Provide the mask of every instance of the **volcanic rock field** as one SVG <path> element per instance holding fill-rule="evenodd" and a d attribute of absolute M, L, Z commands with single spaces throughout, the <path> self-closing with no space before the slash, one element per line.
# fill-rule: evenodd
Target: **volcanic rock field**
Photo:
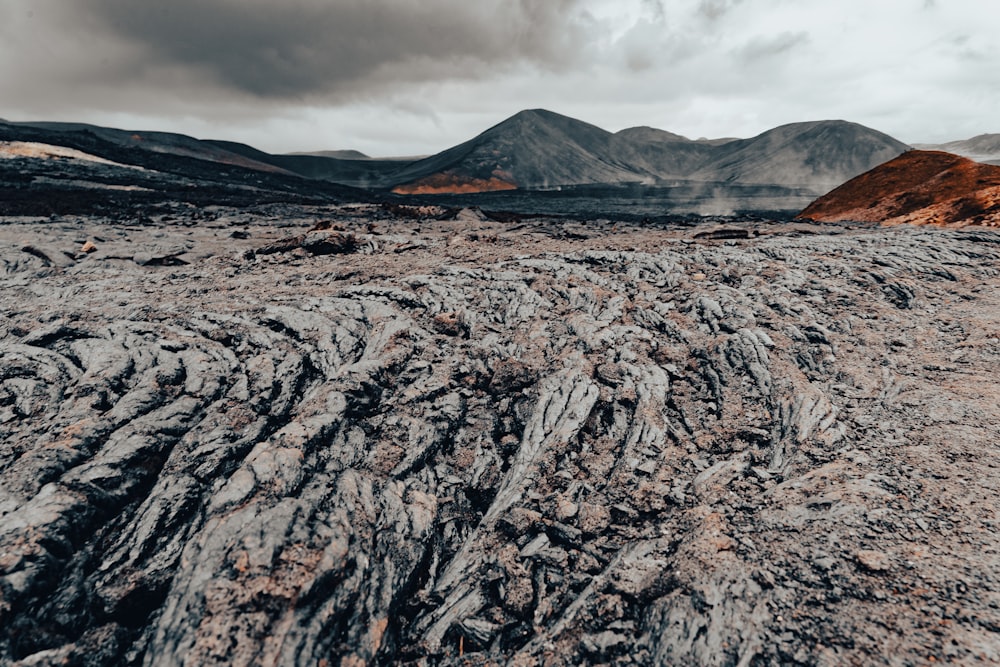
<path fill-rule="evenodd" d="M 692 226 L 503 216 L 416 206 L 276 204 L 241 208 L 187 208 L 134 220 L 68 215 L 3 218 L 0 237 L 0 665 L 33 665 L 715 665 L 719 666 L 997 664 L 1000 660 L 1000 237 L 994 231 L 726 220 Z"/>

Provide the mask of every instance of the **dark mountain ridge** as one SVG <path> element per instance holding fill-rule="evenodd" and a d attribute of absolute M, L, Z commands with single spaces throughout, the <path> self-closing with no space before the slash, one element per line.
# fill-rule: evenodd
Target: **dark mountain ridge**
<path fill-rule="evenodd" d="M 794 199 L 786 208 L 797 210 L 805 203 L 800 198 L 818 196 L 855 176 L 904 152 L 910 147 L 882 133 L 857 124 L 837 120 L 796 123 L 778 127 L 748 139 L 695 140 L 652 127 L 635 127 L 612 133 L 594 125 L 543 109 L 523 110 L 463 143 L 423 159 L 384 159 L 330 156 L 321 154 L 274 155 L 237 142 L 197 139 L 183 135 L 158 132 L 137 132 L 70 123 L 3 123 L 0 128 L 1 139 L 35 141 L 73 147 L 129 164 L 162 163 L 167 157 L 191 159 L 273 174 L 403 194 L 464 194 L 517 190 L 527 191 L 554 190 L 584 186 L 679 188 L 707 193 L 706 197 L 726 200 L 737 185 L 742 199 L 756 187 L 785 188 Z M 97 139 L 108 145 L 96 146 Z"/>
<path fill-rule="evenodd" d="M 401 159 L 386 159 L 331 157 L 318 154 L 270 154 L 245 144 L 219 140 L 206 140 L 207 143 L 225 150 L 268 165 L 274 168 L 306 178 L 332 182 L 350 186 L 368 189 L 379 189 L 382 183 L 387 176 L 410 164 L 413 160 Z"/>
<path fill-rule="evenodd" d="M 141 211 L 166 203 L 185 202 L 197 205 L 255 205 L 273 202 L 298 203 L 325 203 L 371 199 L 371 193 L 331 182 L 312 181 L 288 171 L 183 135 L 164 133 L 138 133 L 78 124 L 45 124 L 11 123 L 0 121 L 0 147 L 19 143 L 66 148 L 114 163 L 110 165 L 87 159 L 33 157 L 12 151 L 0 160 L 0 215 L 100 214 L 113 210 L 117 216 L 129 208 Z"/>
<path fill-rule="evenodd" d="M 259 171 L 292 174 L 266 162 L 249 158 L 245 155 L 226 150 L 208 141 L 201 140 L 182 134 L 164 132 L 123 130 L 81 123 L 55 122 L 25 122 L 15 123 L 3 121 L 7 135 L 16 132 L 15 128 L 23 128 L 29 131 L 34 130 L 43 134 L 37 136 L 37 140 L 69 146 L 82 134 L 88 134 L 121 148 L 131 148 L 140 151 L 166 154 L 243 167 Z M 70 143 L 55 143 L 63 140 Z M 258 151 L 261 156 L 268 154 Z"/>
<path fill-rule="evenodd" d="M 705 183 L 765 185 L 805 188 L 819 194 L 908 150 L 909 146 L 885 134 L 855 123 L 837 120 L 796 123 L 775 128 L 750 139 L 715 141 L 693 141 L 680 135 L 647 127 L 630 128 L 613 134 L 595 126 L 548 111 L 526 110 L 491 128 L 471 140 L 391 174 L 395 192 L 408 194 L 507 189 L 543 189 L 576 185 L 640 183 L 662 185 L 684 180 Z"/>

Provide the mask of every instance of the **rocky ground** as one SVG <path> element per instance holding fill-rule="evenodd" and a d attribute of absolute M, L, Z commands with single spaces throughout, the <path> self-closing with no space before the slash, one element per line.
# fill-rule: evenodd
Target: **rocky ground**
<path fill-rule="evenodd" d="M 131 223 L 90 217 L 6 218 L 0 232 L 0 663 L 18 665 L 288 665 L 493 664 L 860 665 L 995 664 L 1000 661 L 1000 375 L 1000 235 L 987 231 L 741 223 L 693 228 L 540 220 L 493 221 L 475 212 L 365 207 L 276 207 L 184 210 Z"/>

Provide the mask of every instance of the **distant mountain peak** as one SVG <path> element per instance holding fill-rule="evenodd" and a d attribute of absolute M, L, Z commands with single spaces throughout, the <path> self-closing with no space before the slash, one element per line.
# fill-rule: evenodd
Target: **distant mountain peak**
<path fill-rule="evenodd" d="M 614 134 L 618 137 L 626 137 L 633 140 L 655 141 L 660 142 L 668 141 L 683 142 L 690 142 L 691 140 L 685 136 L 664 130 L 647 126 L 638 126 L 622 129 Z"/>
<path fill-rule="evenodd" d="M 725 143 L 718 146 L 714 157 L 695 173 L 698 178 L 708 181 L 764 185 L 773 184 L 807 188 L 819 193 L 827 191 L 855 176 L 904 152 L 910 147 L 888 135 L 856 123 L 840 120 L 822 120 L 791 123 L 774 128 L 752 138 Z"/>
<path fill-rule="evenodd" d="M 525 109 L 518 112 L 511 117 L 511 119 L 518 118 L 527 118 L 538 117 L 551 119 L 553 118 L 570 119 L 570 117 L 542 108 L 534 108 L 532 109 Z"/>
<path fill-rule="evenodd" d="M 314 156 L 325 157 L 344 160 L 370 160 L 370 156 L 360 151 L 352 149 L 341 149 L 339 150 L 325 150 L 317 151 L 295 152 L 287 154 L 294 156 Z"/>
<path fill-rule="evenodd" d="M 1000 134 L 987 134 L 979 134 L 969 139 L 953 141 L 942 144 L 919 144 L 914 147 L 925 150 L 940 150 L 954 153 L 973 160 L 996 165 L 1000 163 Z"/>
<path fill-rule="evenodd" d="M 495 130 L 528 125 L 535 126 L 539 125 L 546 126 L 552 126 L 563 129 L 576 128 L 583 128 L 609 135 L 607 131 L 595 125 L 545 109 L 529 109 L 520 111 L 490 128 L 483 135 Z"/>

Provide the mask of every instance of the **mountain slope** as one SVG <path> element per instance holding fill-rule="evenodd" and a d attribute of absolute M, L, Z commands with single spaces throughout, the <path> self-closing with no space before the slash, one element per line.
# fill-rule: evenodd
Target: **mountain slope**
<path fill-rule="evenodd" d="M 616 160 L 632 165 L 634 169 L 654 175 L 659 179 L 688 179 L 690 175 L 715 154 L 717 148 L 706 142 L 694 141 L 673 133 L 649 127 L 635 127 L 619 131 L 611 137 L 610 146 L 611 153 Z"/>
<path fill-rule="evenodd" d="M 130 138 L 133 133 L 90 126 L 50 127 L 43 125 L 0 123 L 0 215 L 109 214 L 119 215 L 127 208 L 142 216 L 152 207 L 172 206 L 178 202 L 241 206 L 273 202 L 329 203 L 347 200 L 361 201 L 372 198 L 372 194 L 330 182 L 309 180 L 285 170 L 179 135 L 157 135 L 150 141 Z"/>
<path fill-rule="evenodd" d="M 291 155 L 304 155 L 326 157 L 338 159 L 347 159 L 351 160 L 366 159 L 372 159 L 370 156 L 360 151 L 352 149 L 345 149 L 341 150 L 328 150 L 291 153 Z"/>
<path fill-rule="evenodd" d="M 1000 166 L 982 164 L 946 152 L 914 150 L 851 180 L 814 202 L 801 213 L 800 217 L 820 221 L 866 221 L 887 224 L 912 224 L 955 225 L 978 224 L 1000 227 Z"/>
<path fill-rule="evenodd" d="M 316 155 L 273 155 L 242 143 L 216 140 L 202 140 L 176 133 L 123 130 L 78 123 L 57 123 L 41 122 L 11 123 L 1 122 L 0 137 L 9 140 L 21 140 L 27 133 L 31 133 L 30 141 L 43 140 L 49 144 L 74 146 L 90 137 L 106 142 L 116 148 L 134 152 L 135 156 L 153 154 L 189 158 L 263 172 L 325 181 L 354 187 L 377 188 L 387 175 L 409 164 L 412 160 L 381 160 L 364 157 L 361 153 L 346 151 L 345 155 L 357 155 L 362 157 L 338 158 Z"/>
<path fill-rule="evenodd" d="M 122 148 L 136 148 L 144 151 L 167 154 L 232 165 L 260 171 L 276 173 L 290 173 L 274 165 L 226 150 L 212 143 L 181 134 L 163 132 L 131 131 L 79 123 L 45 122 L 28 122 L 26 123 L 3 123 L 10 126 L 9 131 L 19 128 L 32 128 L 50 133 L 51 141 L 58 141 L 59 136 L 87 133 Z"/>
<path fill-rule="evenodd" d="M 359 158 L 335 157 L 318 154 L 269 154 L 242 143 L 215 140 L 210 140 L 208 143 L 226 150 L 306 178 L 333 182 L 354 187 L 376 189 L 380 187 L 388 176 L 412 163 L 412 159 L 379 159 L 364 157 Z M 342 152 L 350 155 L 351 150 Z"/>
<path fill-rule="evenodd" d="M 700 180 L 733 183 L 760 184 L 779 184 L 791 187 L 805 187 L 824 192 L 906 151 L 909 147 L 889 136 L 861 125 L 844 121 L 829 120 L 783 125 L 750 139 L 733 141 L 717 147 L 713 158 L 694 173 L 694 177 Z"/>

